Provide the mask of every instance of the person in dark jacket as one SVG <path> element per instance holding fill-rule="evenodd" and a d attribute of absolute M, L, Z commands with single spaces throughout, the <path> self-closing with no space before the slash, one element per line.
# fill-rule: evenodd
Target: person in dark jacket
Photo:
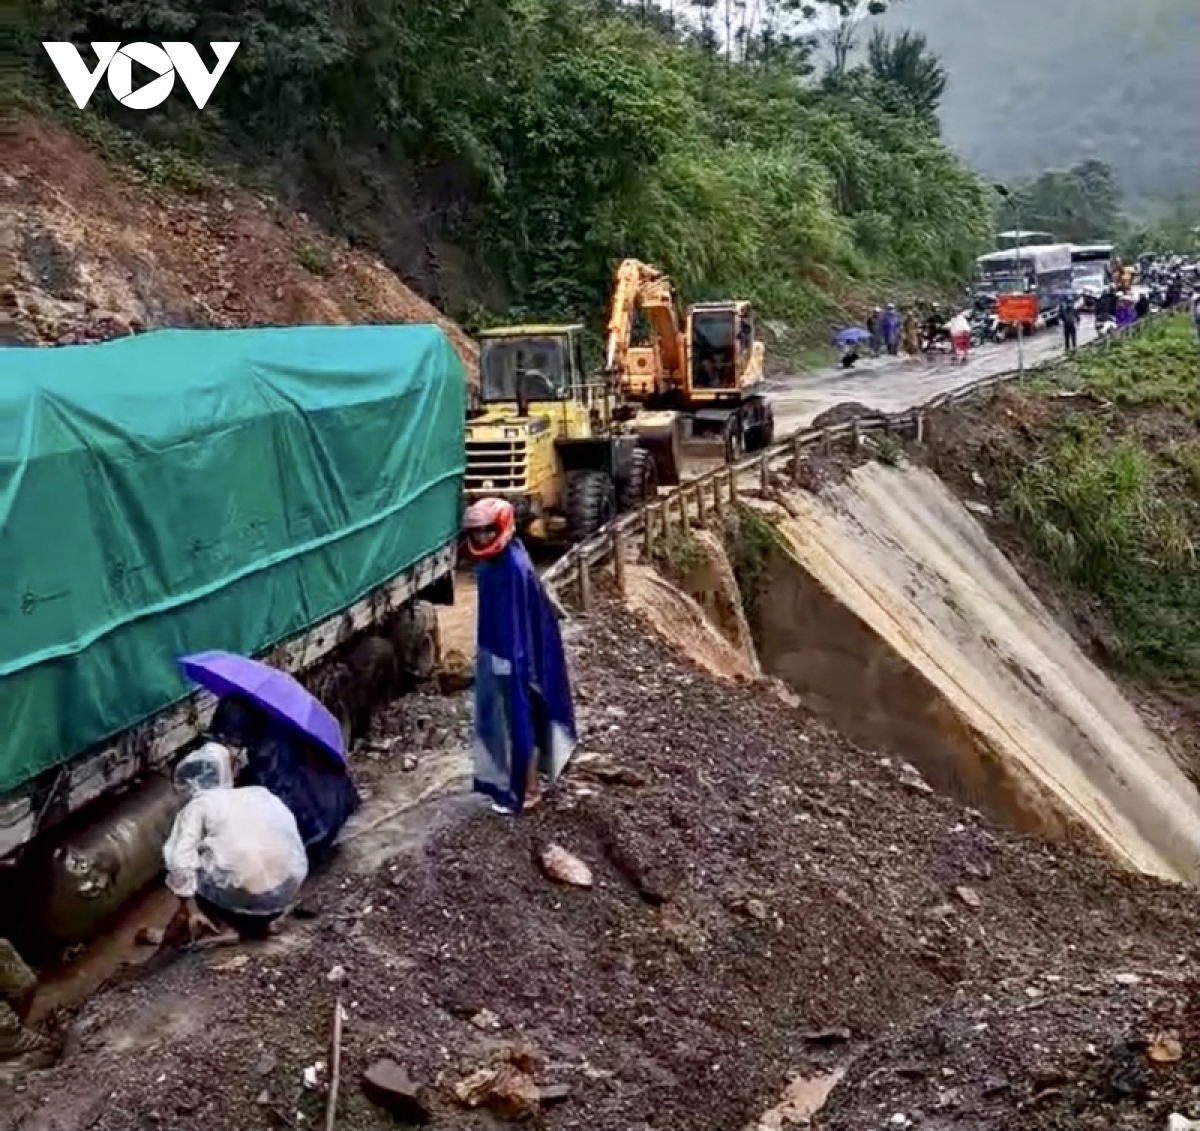
<path fill-rule="evenodd" d="M 1135 305 L 1135 315 L 1137 320 L 1141 320 L 1145 318 L 1149 315 L 1151 308 L 1151 302 L 1148 294 L 1142 293 L 1138 298 Z"/>
<path fill-rule="evenodd" d="M 882 312 L 877 306 L 868 317 L 866 321 L 866 328 L 870 338 L 870 349 L 872 357 L 878 357 L 883 347 Z"/>
<path fill-rule="evenodd" d="M 1062 297 L 1059 306 L 1059 317 L 1062 325 L 1064 346 L 1064 350 L 1068 353 L 1073 353 L 1077 347 L 1077 331 L 1078 315 L 1073 295 L 1067 294 Z"/>
<path fill-rule="evenodd" d="M 244 696 L 226 695 L 219 702 L 208 731 L 215 741 L 244 750 L 247 763 L 236 779 L 236 786 L 260 785 L 276 795 L 293 814 L 311 864 L 316 867 L 327 858 L 344 823 L 360 808 L 361 800 L 346 765 L 296 729 L 280 721 Z"/>

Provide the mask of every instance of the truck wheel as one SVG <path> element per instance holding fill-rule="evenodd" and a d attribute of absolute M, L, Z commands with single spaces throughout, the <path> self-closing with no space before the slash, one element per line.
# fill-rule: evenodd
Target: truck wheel
<path fill-rule="evenodd" d="M 636 508 L 657 497 L 658 485 L 658 468 L 651 452 L 643 448 L 638 448 L 633 452 L 628 476 L 621 484 L 618 494 L 619 509 L 622 513 Z"/>
<path fill-rule="evenodd" d="M 397 651 L 399 662 L 406 676 L 418 683 L 423 683 L 432 678 L 440 661 L 441 644 L 440 637 L 440 625 L 435 608 L 429 602 L 419 601 L 397 615 L 392 628 L 391 637 Z"/>
<path fill-rule="evenodd" d="M 607 473 L 596 470 L 578 470 L 568 474 L 566 486 L 565 511 L 570 537 L 573 542 L 585 541 L 605 525 L 616 515 L 616 494 L 613 479 Z"/>
<path fill-rule="evenodd" d="M 737 463 L 746 453 L 746 444 L 742 421 L 740 414 L 734 412 L 727 420 L 723 430 L 725 457 L 727 463 Z"/>

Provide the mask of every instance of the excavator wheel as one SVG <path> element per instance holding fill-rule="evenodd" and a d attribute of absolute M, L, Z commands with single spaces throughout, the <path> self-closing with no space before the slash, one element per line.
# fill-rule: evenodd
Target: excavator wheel
<path fill-rule="evenodd" d="M 746 438 L 740 413 L 735 412 L 730 415 L 725 424 L 723 431 L 723 437 L 726 463 L 735 463 L 742 459 L 746 452 Z"/>
<path fill-rule="evenodd" d="M 566 485 L 565 511 L 571 542 L 580 542 L 589 538 L 615 517 L 617 506 L 616 492 L 613 480 L 607 473 L 597 470 L 579 470 L 568 473 Z"/>
<path fill-rule="evenodd" d="M 658 468 L 651 452 L 639 447 L 633 452 L 628 476 L 620 485 L 618 496 L 619 509 L 622 513 L 636 508 L 657 497 L 658 487 Z"/>

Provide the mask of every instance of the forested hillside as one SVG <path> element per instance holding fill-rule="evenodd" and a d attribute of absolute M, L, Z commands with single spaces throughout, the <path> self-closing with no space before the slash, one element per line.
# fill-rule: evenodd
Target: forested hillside
<path fill-rule="evenodd" d="M 880 20 L 885 27 L 912 27 L 926 34 L 933 49 L 942 55 L 951 76 L 942 111 L 947 137 L 966 159 L 992 177 L 1026 177 L 1094 158 L 1113 166 L 1128 199 L 1142 207 L 1185 195 L 1195 199 L 1200 188 L 1200 2 L 1186 0 L 903 0 Z"/>
<path fill-rule="evenodd" d="M 750 22 L 743 7 L 587 0 L 449 0 L 429 5 L 390 0 L 347 6 L 312 0 L 62 0 L 28 6 L 21 44 L 26 98 L 122 155 L 159 184 L 188 186 L 193 167 L 218 162 L 298 203 L 329 228 L 379 250 L 390 266 L 460 318 L 481 300 L 501 315 L 595 315 L 602 306 L 615 260 L 631 253 L 666 266 L 691 298 L 735 294 L 752 297 L 768 317 L 811 328 L 842 316 L 837 305 L 891 280 L 946 285 L 961 277 L 988 236 L 991 203 L 977 178 L 943 146 L 927 107 L 903 89 L 903 79 L 865 67 L 832 83 L 817 74 L 811 47 L 784 18 L 794 5 L 767 3 Z M 240 49 L 203 113 L 180 90 L 155 111 L 123 111 L 102 82 L 86 111 L 75 110 L 37 42 L 152 39 L 241 40 Z M 841 0 L 817 0 L 817 8 L 837 8 Z"/>

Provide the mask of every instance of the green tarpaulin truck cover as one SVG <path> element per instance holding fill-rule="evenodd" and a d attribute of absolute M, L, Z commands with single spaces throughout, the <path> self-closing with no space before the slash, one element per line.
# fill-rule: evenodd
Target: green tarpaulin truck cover
<path fill-rule="evenodd" d="M 400 325 L 229 330 L 165 330 L 96 345 L 0 350 L 0 794 L 154 714 L 189 692 L 175 662 L 183 654 L 214 648 L 253 655 L 335 614 L 456 537 L 464 467 L 465 373 L 456 352 L 436 326 Z"/>

